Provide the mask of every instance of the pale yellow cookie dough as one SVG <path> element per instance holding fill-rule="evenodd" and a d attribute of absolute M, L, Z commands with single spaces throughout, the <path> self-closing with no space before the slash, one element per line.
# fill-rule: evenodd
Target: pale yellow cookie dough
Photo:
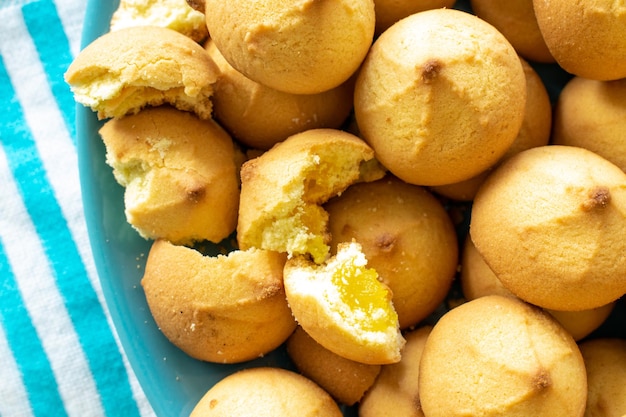
<path fill-rule="evenodd" d="M 188 37 L 171 29 L 153 26 L 138 26 L 107 33 L 98 38 L 81 51 L 71 64 L 65 74 L 65 80 L 70 86 L 76 101 L 96 111 L 100 119 L 118 117 L 136 113 L 144 107 L 170 104 L 182 110 L 195 112 L 199 117 L 206 119 L 211 118 L 212 112 L 211 96 L 213 92 L 213 85 L 217 79 L 218 69 L 203 47 Z"/>
<path fill-rule="evenodd" d="M 197 42 L 204 40 L 208 35 L 204 14 L 194 9 L 188 4 L 186 0 L 121 0 L 111 19 L 110 26 L 110 31 L 116 31 L 124 28 L 136 26 L 156 26 L 168 28 L 179 32 Z"/>
<path fill-rule="evenodd" d="M 294 255 L 309 255 L 318 263 L 324 262 L 330 251 L 330 237 L 327 229 L 328 215 L 321 205 L 343 191 L 350 185 L 358 181 L 380 179 L 385 173 L 374 157 L 374 152 L 365 142 L 350 133 L 333 129 L 312 129 L 292 136 L 256 158 L 245 162 L 241 171 L 242 183 L 237 231 L 237 238 L 241 248 L 257 247 L 284 252 Z"/>

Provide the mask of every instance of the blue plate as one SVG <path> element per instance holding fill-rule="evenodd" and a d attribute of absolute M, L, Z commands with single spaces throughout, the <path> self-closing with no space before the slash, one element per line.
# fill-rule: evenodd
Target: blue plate
<path fill-rule="evenodd" d="M 140 282 L 151 243 L 143 239 L 127 223 L 124 215 L 123 190 L 116 182 L 112 174 L 112 170 L 105 162 L 105 149 L 98 132 L 102 124 L 91 110 L 79 105 L 77 111 L 78 155 L 85 214 L 92 250 L 103 291 L 113 322 L 130 363 L 149 401 L 158 416 L 188 416 L 197 402 L 211 386 L 234 371 L 248 367 L 265 365 L 294 369 L 283 347 L 262 358 L 237 365 L 225 365 L 202 362 L 192 359 L 169 342 L 158 329 L 149 311 Z M 83 47 L 108 31 L 110 19 L 120 0 L 88 0 L 82 43 Z M 536 69 L 544 80 L 553 102 L 569 77 L 555 65 L 537 65 Z M 615 336 L 624 337 L 624 325 L 625 309 L 622 301 L 616 312 L 598 334 L 602 336 Z M 343 409 L 345 416 L 357 416 L 356 409 L 347 407 Z M 468 11 L 467 1 L 458 1 L 456 7 Z"/>

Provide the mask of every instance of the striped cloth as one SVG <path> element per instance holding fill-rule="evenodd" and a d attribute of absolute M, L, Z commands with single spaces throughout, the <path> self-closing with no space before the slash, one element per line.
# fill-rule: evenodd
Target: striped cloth
<path fill-rule="evenodd" d="M 82 208 L 77 162 L 75 118 L 75 101 L 62 75 L 79 50 L 86 0 L 0 0 L 0 156 L 0 416 L 79 416 L 142 417 L 154 415 L 121 350 L 105 306 L 90 250 Z"/>

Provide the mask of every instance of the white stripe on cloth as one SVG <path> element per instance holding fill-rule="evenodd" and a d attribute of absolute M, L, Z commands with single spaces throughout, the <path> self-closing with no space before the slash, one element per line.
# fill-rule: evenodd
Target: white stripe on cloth
<path fill-rule="evenodd" d="M 6 245 L 5 251 L 27 310 L 52 368 L 60 395 L 70 417 L 95 416 L 105 415 L 100 403 L 96 400 L 99 396 L 85 356 L 48 264 L 41 261 L 47 259 L 38 236 L 24 206 L 9 168 L 4 151 L 0 147 L 0 181 L 3 185 L 3 197 L 0 201 L 0 211 L 4 214 L 0 219 L 0 237 Z M 9 380 L 0 383 L 13 383 Z"/>
<path fill-rule="evenodd" d="M 31 42 L 19 8 L 15 6 L 11 13 L 0 10 L 0 21 L 8 23 L 6 28 L 14 33 L 22 30 L 23 36 L 13 36 L 22 42 L 0 42 L 0 49 L 5 59 L 6 67 L 17 95 L 23 105 L 24 116 L 30 128 L 49 179 L 79 253 L 101 306 L 104 309 L 109 327 L 114 328 L 106 306 L 92 256 L 84 218 L 81 197 L 76 149 L 65 126 L 58 106 L 49 88 L 42 88 L 48 85 L 45 73 L 41 64 L 35 47 Z M 124 354 L 123 357 L 124 365 L 128 375 L 133 397 L 137 404 L 142 417 L 150 417 L 154 414 Z M 74 14 L 80 15 L 81 23 L 85 6 L 84 2 L 72 0 L 57 0 L 61 22 L 76 25 Z M 72 49 L 77 53 L 80 45 L 80 29 L 76 27 L 70 30 L 65 28 Z M 118 349 L 123 353 L 117 334 L 113 332 Z M 76 3 L 82 3 L 82 11 L 76 11 Z"/>
<path fill-rule="evenodd" d="M 28 404 L 28 397 L 17 364 L 14 359 L 6 338 L 6 335 L 2 326 L 0 326 L 0 358 L 4 358 L 0 370 L 0 374 L 2 381 L 7 381 L 0 384 L 0 416 L 12 416 L 29 417 L 33 416 L 31 408 L 24 406 Z"/>
<path fill-rule="evenodd" d="M 78 1 L 74 0 L 54 0 L 57 8 L 58 15 L 65 30 L 66 35 L 69 41 L 72 56 L 76 56 L 80 50 L 80 46 L 82 30 L 82 23 L 84 19 L 87 1 L 82 0 Z"/>
<path fill-rule="evenodd" d="M 38 150 L 57 200 L 65 218 L 82 260 L 87 270 L 90 281 L 96 292 L 102 306 L 104 302 L 101 290 L 98 285 L 96 272 L 89 245 L 83 216 L 76 149 L 64 124 L 61 113 L 49 87 L 45 72 L 41 64 L 35 47 L 30 38 L 20 10 L 16 8 L 0 11 L 0 18 L 5 24 L 5 29 L 13 33 L 13 41 L 0 43 L 0 50 L 5 60 L 6 68 L 20 102 L 23 107 L 24 116 L 30 128 Z M 12 16 L 4 16 L 13 10 Z"/>

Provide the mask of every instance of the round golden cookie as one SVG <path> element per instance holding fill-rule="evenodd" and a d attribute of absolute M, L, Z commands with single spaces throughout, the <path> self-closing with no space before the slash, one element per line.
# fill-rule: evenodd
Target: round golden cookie
<path fill-rule="evenodd" d="M 555 61 L 546 44 L 539 28 L 533 7 L 533 0 L 511 0 L 504 2 L 496 0 L 470 0 L 473 13 L 493 25 L 506 37 L 521 56 L 532 61 L 544 63 L 551 63 Z"/>
<path fill-rule="evenodd" d="M 254 359 L 273 350 L 284 342 L 297 326 L 286 301 L 282 277 L 282 271 L 286 258 L 283 254 L 263 250 L 233 251 L 227 255 L 205 256 L 195 249 L 175 245 L 163 240 L 157 240 L 152 245 L 147 261 L 144 275 L 141 282 L 149 308 L 158 327 L 171 342 L 192 357 L 200 360 L 219 363 L 236 363 Z"/>
<path fill-rule="evenodd" d="M 614 80 L 626 77 L 626 7 L 623 1 L 595 0 L 580 2 L 567 0 L 533 0 L 533 5 L 538 25 L 548 48 L 558 64 L 569 73 L 586 78 L 602 80 Z"/>
<path fill-rule="evenodd" d="M 349 133 L 333 129 L 312 129 L 291 136 L 260 156 L 243 164 L 241 171 L 242 181 L 237 236 L 239 246 L 243 249 L 254 247 L 286 252 L 291 255 L 308 254 L 319 264 L 329 255 L 327 226 L 328 216 L 321 205 L 347 188 L 350 184 L 362 180 L 377 180 L 385 174 L 374 157 L 374 152 L 364 141 Z"/>
<path fill-rule="evenodd" d="M 622 417 L 626 415 L 626 396 L 624 390 L 626 386 L 626 340 L 615 338 L 603 338 L 601 339 L 593 339 L 585 341 L 579 345 L 587 369 L 588 387 L 587 405 L 585 417 L 605 416 L 609 417 Z"/>
<path fill-rule="evenodd" d="M 188 4 L 186 0 L 121 0 L 111 19 L 110 26 L 110 31 L 116 31 L 127 27 L 140 26 L 155 26 L 168 28 L 179 32 L 197 42 L 204 40 L 208 35 L 204 14 L 194 9 Z"/>
<path fill-rule="evenodd" d="M 427 339 L 422 355 L 419 371 L 419 396 L 424 415 L 429 417 L 470 416 L 511 416 L 582 417 L 585 410 L 587 389 L 585 365 L 577 345 L 570 335 L 550 316 L 541 310 L 515 298 L 492 295 L 479 298 L 461 305 L 449 311 L 436 323 Z"/>
<path fill-rule="evenodd" d="M 214 41 L 208 41 L 205 47 L 220 69 L 220 76 L 214 86 L 213 101 L 214 118 L 240 142 L 250 147 L 263 150 L 269 149 L 275 144 L 294 134 L 310 129 L 319 128 L 340 128 L 352 110 L 353 96 L 353 80 L 348 81 L 333 89 L 317 94 L 292 94 L 279 91 L 251 80 L 232 67 L 224 58 L 216 47 Z"/>
<path fill-rule="evenodd" d="M 419 378 L 419 366 L 424 347 L 432 326 L 423 326 L 405 334 L 406 342 L 400 362 L 396 364 L 384 365 L 372 388 L 368 391 L 360 403 L 358 409 L 359 417 L 424 417 L 420 404 L 418 388 Z"/>
<path fill-rule="evenodd" d="M 325 348 L 338 355 L 350 360 L 372 365 L 395 363 L 401 359 L 401 351 L 405 342 L 399 329 L 398 318 L 394 309 L 389 288 L 380 281 L 377 272 L 367 266 L 367 261 L 360 245 L 356 242 L 340 243 L 336 254 L 320 265 L 316 264 L 302 256 L 295 257 L 288 259 L 284 269 L 284 284 L 288 302 L 294 317 L 302 328 L 317 342 Z"/>
<path fill-rule="evenodd" d="M 575 76 L 564 87 L 559 97 L 555 111 L 554 127 L 552 141 L 557 144 L 576 146 L 588 149 L 604 157 L 626 172 L 626 142 L 623 135 L 626 130 L 626 79 L 611 81 L 598 81 Z"/>
<path fill-rule="evenodd" d="M 489 174 L 499 163 L 524 150 L 548 144 L 551 138 L 552 120 L 552 107 L 548 93 L 542 80 L 538 74 L 528 62 L 522 58 L 521 60 L 526 80 L 526 103 L 522 125 L 513 143 L 498 162 L 486 171 L 479 174 L 467 180 L 457 183 L 431 187 L 432 190 L 441 195 L 459 201 L 469 201 L 473 199 L 480 186 Z"/>
<path fill-rule="evenodd" d="M 497 164 L 492 167 L 466 180 L 449 184 L 428 187 L 430 190 L 440 196 L 457 201 L 471 201 L 475 197 L 476 193 L 491 171 Z"/>
<path fill-rule="evenodd" d="M 148 108 L 136 114 L 107 121 L 99 131 L 106 148 L 106 161 L 113 169 L 116 180 L 125 187 L 125 211 L 127 219 L 143 237 L 152 239 L 165 238 L 177 243 L 187 243 L 203 240 L 220 241 L 234 231 L 236 223 L 239 187 L 235 157 L 235 148 L 231 138 L 221 127 L 211 120 L 201 120 L 194 115 L 168 106 Z"/>
<path fill-rule="evenodd" d="M 467 236 L 463 243 L 461 255 L 460 282 L 463 296 L 469 301 L 488 295 L 515 296 L 509 290 L 504 287 L 490 267 L 486 263 L 474 245 L 470 236 Z"/>
<path fill-rule="evenodd" d="M 374 0 L 338 0 L 334 1 L 302 0 L 295 2 L 286 2 L 282 0 L 271 0 L 260 2 L 253 2 L 242 0 L 206 0 L 206 21 L 212 39 L 227 61 L 235 68 L 249 78 L 274 89 L 295 94 L 313 94 L 332 89 L 345 82 L 357 70 L 368 51 L 373 39 L 375 21 Z"/>
<path fill-rule="evenodd" d="M 489 295 L 515 296 L 505 288 L 477 251 L 470 238 L 467 238 L 463 245 L 460 280 L 463 294 L 468 301 L 484 296 Z M 576 341 L 583 339 L 601 326 L 606 320 L 614 309 L 615 303 L 611 302 L 607 305 L 591 309 L 576 311 L 561 311 L 546 309 L 548 313 L 552 315 Z"/>
<path fill-rule="evenodd" d="M 605 159 L 583 148 L 552 145 L 526 150 L 507 160 L 494 171 L 480 188 L 473 204 L 470 227 L 471 239 L 486 262 L 506 288 L 525 301 L 548 309 L 570 311 L 597 308 L 613 302 L 626 292 L 626 238 L 626 173 Z"/>
<path fill-rule="evenodd" d="M 95 40 L 78 54 L 65 73 L 65 80 L 70 86 L 76 101 L 97 111 L 99 119 L 117 117 L 135 113 L 147 106 L 156 106 L 167 103 L 179 109 L 194 112 L 203 119 L 211 118 L 212 104 L 210 99 L 213 92 L 213 85 L 217 79 L 218 69 L 203 47 L 188 37 L 172 29 L 153 26 L 138 26 L 107 33 Z"/>
<path fill-rule="evenodd" d="M 342 417 L 341 411 L 330 395 L 310 380 L 299 374 L 281 368 L 257 367 L 239 371 L 224 378 L 207 391 L 192 411 L 189 417 L 251 417 L 308 416 Z"/>
<path fill-rule="evenodd" d="M 454 4 L 456 0 L 422 0 L 418 1 L 410 0 L 375 0 L 376 23 L 375 30 L 376 35 L 379 35 L 396 22 L 412 14 L 423 11 L 440 8 L 451 8 Z"/>
<path fill-rule="evenodd" d="M 134 115 L 108 120 L 99 131 L 106 148 L 106 161 L 112 167 L 115 178 L 125 188 L 124 197 L 126 220 L 144 237 L 150 239 L 162 238 L 181 244 L 204 240 L 219 242 L 231 234 L 236 227 L 239 198 L 239 182 L 233 142 L 229 135 L 212 120 L 201 120 L 194 115 L 168 106 L 163 106 L 156 108 L 147 108 Z"/>
<path fill-rule="evenodd" d="M 355 241 L 361 244 L 369 266 L 376 270 L 383 282 L 391 289 L 393 303 L 402 329 L 413 326 L 433 312 L 446 296 L 456 273 L 458 258 L 458 245 L 455 230 L 451 220 L 441 203 L 429 192 L 421 187 L 405 183 L 391 175 L 378 181 L 352 185 L 339 196 L 329 201 L 324 207 L 329 215 L 328 229 L 332 237 L 331 248 L 337 247 L 337 243 Z"/>
<path fill-rule="evenodd" d="M 414 14 L 396 23 L 382 34 L 373 45 L 358 75 L 355 90 L 355 115 L 361 135 L 374 149 L 380 162 L 401 180 L 418 185 L 442 185 L 466 180 L 485 170 L 498 161 L 514 141 L 522 124 L 526 97 L 526 84 L 523 69 L 518 55 L 504 36 L 488 23 L 466 12 L 450 9 L 435 9 Z"/>
<path fill-rule="evenodd" d="M 576 311 L 561 311 L 546 309 L 546 311 L 554 317 L 562 326 L 567 332 L 571 334 L 575 341 L 579 341 L 590 335 L 594 331 L 600 327 L 606 321 L 613 311 L 616 303 L 612 302 L 603 306 L 591 309 Z"/>
<path fill-rule="evenodd" d="M 286 348 L 289 356 L 300 373 L 318 384 L 339 402 L 350 406 L 360 401 L 364 394 L 373 384 L 381 369 L 381 365 L 370 365 L 357 362 L 347 359 L 332 352 L 318 343 L 299 326 L 289 338 L 286 343 Z"/>

